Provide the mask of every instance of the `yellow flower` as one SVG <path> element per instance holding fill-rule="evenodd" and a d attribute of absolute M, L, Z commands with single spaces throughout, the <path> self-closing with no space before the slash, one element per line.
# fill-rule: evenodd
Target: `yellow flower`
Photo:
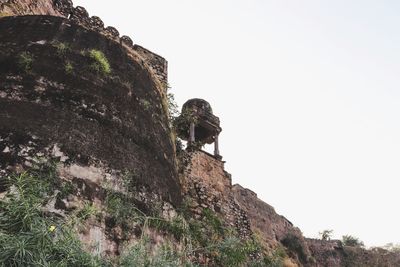
<path fill-rule="evenodd" d="M 56 228 L 56 226 L 52 225 L 49 227 L 49 231 L 52 232 L 54 232 Z"/>

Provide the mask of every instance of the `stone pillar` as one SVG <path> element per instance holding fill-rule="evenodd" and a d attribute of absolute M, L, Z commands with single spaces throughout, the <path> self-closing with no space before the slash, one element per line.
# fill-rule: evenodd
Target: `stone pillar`
<path fill-rule="evenodd" d="M 215 136 L 214 141 L 214 156 L 219 157 L 220 157 L 219 146 L 219 134 L 218 132 Z"/>
<path fill-rule="evenodd" d="M 189 134 L 189 143 L 194 143 L 195 141 L 195 126 L 194 122 L 192 122 L 190 123 Z"/>

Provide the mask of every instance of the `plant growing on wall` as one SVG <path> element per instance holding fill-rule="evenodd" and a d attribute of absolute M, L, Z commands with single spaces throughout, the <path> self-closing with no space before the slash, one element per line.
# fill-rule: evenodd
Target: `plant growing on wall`
<path fill-rule="evenodd" d="M 364 243 L 357 238 L 353 236 L 349 235 L 345 235 L 342 237 L 342 241 L 343 245 L 347 246 L 358 247 L 363 247 L 364 245 Z"/>
<path fill-rule="evenodd" d="M 32 55 L 28 52 L 23 52 L 18 56 L 17 63 L 18 65 L 23 71 L 28 72 L 31 70 L 34 59 Z"/>
<path fill-rule="evenodd" d="M 333 232 L 333 230 L 325 230 L 319 233 L 319 236 L 320 234 L 322 240 L 330 240 Z"/>
<path fill-rule="evenodd" d="M 43 208 L 48 203 L 55 188 L 54 179 L 53 175 L 48 175 L 38 176 L 34 174 L 26 173 L 9 177 L 8 182 L 13 189 L 9 191 L 6 197 L 0 200 L 0 260 L 1 266 L 100 266 L 100 260 L 84 251 L 71 226 L 65 221 L 44 212 Z"/>
<path fill-rule="evenodd" d="M 92 59 L 93 63 L 90 66 L 91 69 L 95 71 L 104 75 L 110 74 L 111 72 L 111 68 L 108 60 L 104 54 L 104 53 L 100 51 L 95 49 L 92 49 L 87 52 L 88 57 Z"/>

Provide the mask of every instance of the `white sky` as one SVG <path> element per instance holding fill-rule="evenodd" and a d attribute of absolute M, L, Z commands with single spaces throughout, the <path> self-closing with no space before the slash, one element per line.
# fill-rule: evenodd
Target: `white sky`
<path fill-rule="evenodd" d="M 135 42 L 165 57 L 169 62 L 169 81 L 180 106 L 189 98 L 199 97 L 209 101 L 216 115 L 220 117 L 223 130 L 220 138 L 221 152 L 227 162 L 225 169 L 233 175 L 233 181 L 255 191 L 261 199 L 268 203 L 297 226 L 309 237 L 317 237 L 320 230 L 333 229 L 335 238 L 348 233 L 359 238 L 369 246 L 400 242 L 399 188 L 400 184 L 400 77 L 400 1 L 391 0 L 306 0 L 302 1 L 292 0 L 143 0 L 121 1 L 75 0 L 74 4 L 85 6 L 90 15 L 99 15 L 106 24 L 114 26 L 123 34 L 129 35 Z"/>

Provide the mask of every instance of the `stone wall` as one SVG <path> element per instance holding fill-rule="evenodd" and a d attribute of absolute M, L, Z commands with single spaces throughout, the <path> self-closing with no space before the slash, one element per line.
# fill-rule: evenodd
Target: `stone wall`
<path fill-rule="evenodd" d="M 235 184 L 232 189 L 236 200 L 242 208 L 246 211 L 248 215 L 253 229 L 257 229 L 257 230 L 261 235 L 268 243 L 277 244 L 284 239 L 286 235 L 290 232 L 296 233 L 297 235 L 301 236 L 300 230 L 294 227 L 292 223 L 284 217 L 276 213 L 273 207 L 264 202 L 257 197 L 257 194 L 250 190 L 245 188 L 238 184 Z"/>
<path fill-rule="evenodd" d="M 151 68 L 152 69 L 159 80 L 162 81 L 162 87 L 163 85 L 165 91 L 163 92 L 166 92 L 168 84 L 168 64 L 166 60 L 162 57 L 138 45 L 134 45 L 133 48 L 136 52 L 140 54 L 145 61 Z"/>
<path fill-rule="evenodd" d="M 167 61 L 162 57 L 138 45 L 134 45 L 134 43 L 129 36 L 121 36 L 116 28 L 109 26 L 105 27 L 103 22 L 98 16 L 89 16 L 89 14 L 84 7 L 78 6 L 74 8 L 72 0 L 12 0 L 4 1 L 2 4 L 0 0 L 0 17 L 16 15 L 46 15 L 59 16 L 70 19 L 88 29 L 95 31 L 120 44 L 127 49 L 138 55 L 145 65 L 154 75 L 154 76 L 160 83 L 159 90 L 165 95 L 168 82 L 167 77 Z"/>
<path fill-rule="evenodd" d="M 162 97 L 152 76 L 140 60 L 129 56 L 120 45 L 94 31 L 90 31 L 64 18 L 48 16 L 21 16 L 0 18 L 0 172 L 12 171 L 26 165 L 31 165 L 36 157 L 50 155 L 56 144 L 63 154 L 64 164 L 76 164 L 88 167 L 99 166 L 111 173 L 121 173 L 127 171 L 134 173 L 137 181 L 159 194 L 166 200 L 176 204 L 180 201 L 181 195 L 176 171 L 174 145 L 169 127 L 168 117 L 162 105 Z M 92 49 L 102 51 L 110 63 L 111 73 L 104 75 L 92 69 L 94 62 L 87 54 Z"/>
<path fill-rule="evenodd" d="M 237 230 L 241 238 L 245 239 L 251 237 L 252 233 L 247 215 L 240 207 L 234 198 L 232 192 L 231 175 L 224 170 L 224 162 L 203 151 L 193 151 L 187 155 L 189 159 L 182 176 L 182 185 L 184 194 L 195 216 L 201 216 L 203 209 L 209 209 L 220 215 L 227 227 L 231 227 Z"/>

